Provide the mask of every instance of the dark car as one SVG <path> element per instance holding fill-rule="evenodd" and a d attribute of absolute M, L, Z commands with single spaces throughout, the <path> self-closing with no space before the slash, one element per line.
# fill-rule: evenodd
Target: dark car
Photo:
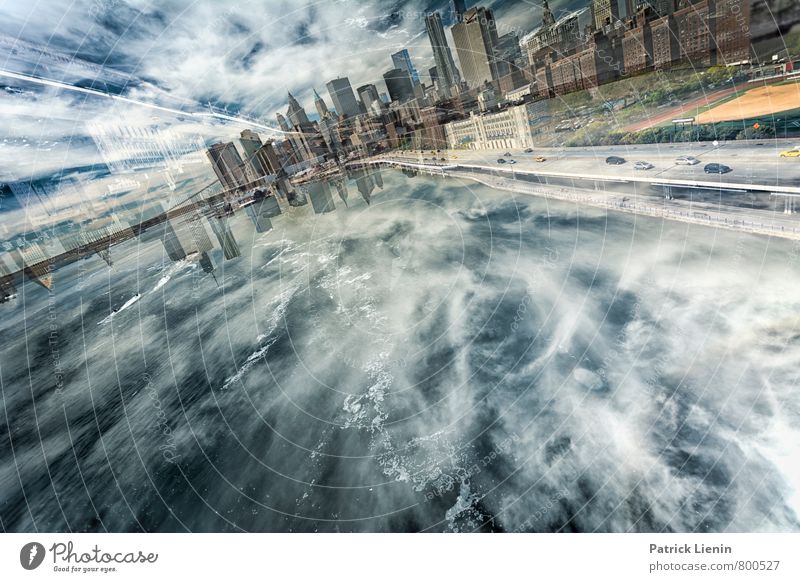
<path fill-rule="evenodd" d="M 624 158 L 616 156 L 610 156 L 606 158 L 606 163 L 610 165 L 621 165 L 626 163 L 626 160 Z"/>
<path fill-rule="evenodd" d="M 501 164 L 505 164 L 506 162 L 506 160 L 502 158 L 498 158 L 500 159 L 497 159 L 497 163 Z"/>
<path fill-rule="evenodd" d="M 704 168 L 704 172 L 707 174 L 724 174 L 732 171 L 732 168 L 723 164 L 715 163 L 708 163 Z"/>

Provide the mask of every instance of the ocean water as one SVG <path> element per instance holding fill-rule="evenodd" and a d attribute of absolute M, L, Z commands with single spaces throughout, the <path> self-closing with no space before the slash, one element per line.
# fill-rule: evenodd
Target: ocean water
<path fill-rule="evenodd" d="M 0 526 L 6 531 L 790 531 L 800 530 L 800 390 L 800 246 L 786 241 L 579 207 L 498 191 L 469 182 L 386 171 L 346 182 L 345 187 L 311 185 L 308 205 L 262 219 L 259 229 L 245 212 L 203 227 L 214 247 L 201 262 L 196 254 L 177 259 L 157 232 L 112 248 L 113 268 L 96 256 L 55 271 L 52 292 L 27 282 L 15 302 L 0 306 Z"/>

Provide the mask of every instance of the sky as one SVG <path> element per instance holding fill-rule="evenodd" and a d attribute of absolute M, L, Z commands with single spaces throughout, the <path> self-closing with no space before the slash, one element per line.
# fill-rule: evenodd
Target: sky
<path fill-rule="evenodd" d="M 423 79 L 434 61 L 424 24 L 424 15 L 437 9 L 449 20 L 449 2 L 426 0 L 239 0 L 234 3 L 200 0 L 0 0 L 0 70 L 67 80 L 71 83 L 113 79 L 124 96 L 190 110 L 209 104 L 277 126 L 275 114 L 286 110 L 287 91 L 291 91 L 311 116 L 315 114 L 312 91 L 316 88 L 332 109 L 325 83 L 339 76 L 348 76 L 354 89 L 363 84 L 374 83 L 384 92 L 383 73 L 393 67 L 390 54 L 406 47 Z M 99 162 L 87 125 L 100 120 L 136 124 L 168 122 L 190 133 L 213 139 L 231 139 L 234 130 L 169 119 L 150 110 L 49 87 L 32 86 L 0 76 L 0 126 L 0 154 L 5 162 L 0 170 L 0 182 L 47 175 Z M 516 31 L 521 38 L 541 23 L 541 0 L 488 0 L 481 4 L 493 8 L 500 34 Z M 14 52 L 21 41 L 65 56 L 66 63 L 73 62 L 71 76 L 51 56 L 22 58 Z M 583 5 L 589 0 L 551 0 L 551 9 L 557 14 Z M 77 59 L 100 66 L 102 70 L 86 71 L 73 65 Z"/>
<path fill-rule="evenodd" d="M 391 67 L 390 53 L 407 47 L 417 68 L 423 76 L 434 63 L 424 24 L 424 14 L 434 10 L 447 11 L 448 2 L 425 0 L 328 0 L 324 1 L 242 0 L 235 3 L 176 0 L 52 0 L 25 3 L 14 0 L 0 0 L 0 33 L 44 45 L 59 51 L 137 75 L 180 98 L 226 105 L 274 119 L 274 112 L 285 108 L 286 91 L 291 91 L 309 111 L 313 111 L 313 86 L 329 101 L 324 85 L 330 79 L 342 75 L 350 77 L 353 88 L 365 83 L 376 82 L 383 91 L 382 74 Z M 522 36 L 537 26 L 541 18 L 541 0 L 490 0 L 482 4 L 493 7 L 501 34 L 514 30 Z M 552 0 L 551 7 L 555 12 L 583 4 L 585 0 Z"/>

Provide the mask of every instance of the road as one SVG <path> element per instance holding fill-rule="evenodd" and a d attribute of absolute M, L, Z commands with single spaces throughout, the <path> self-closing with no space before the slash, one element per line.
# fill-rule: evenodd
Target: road
<path fill-rule="evenodd" d="M 737 143 L 696 151 L 660 146 L 638 146 L 636 151 L 657 167 L 648 171 L 633 171 L 631 162 L 621 166 L 607 166 L 605 156 L 625 154 L 629 149 L 617 147 L 538 150 L 531 154 L 511 152 L 516 164 L 498 164 L 496 160 L 506 152 L 468 151 L 444 151 L 437 154 L 434 162 L 430 152 L 423 154 L 394 152 L 356 163 L 385 164 L 397 167 L 409 167 L 435 174 L 474 180 L 496 188 L 579 203 L 597 207 L 679 221 L 800 240 L 800 215 L 781 212 L 785 201 L 800 202 L 800 158 L 775 159 L 774 145 L 761 147 Z M 712 160 L 733 166 L 735 159 L 748 161 L 747 170 L 722 175 L 704 175 L 703 164 Z M 676 166 L 673 159 L 678 155 L 693 155 L 704 161 L 696 166 Z M 532 160 L 535 155 L 544 155 L 548 160 L 540 163 Z M 783 192 L 785 196 L 774 197 L 772 192 Z M 753 206 L 749 208 L 742 200 L 750 200 Z M 731 189 L 735 185 L 742 189 Z"/>
<path fill-rule="evenodd" d="M 708 142 L 684 144 L 653 144 L 626 146 L 609 146 L 574 148 L 534 148 L 534 152 L 527 154 L 518 150 L 510 152 L 516 162 L 514 169 L 518 171 L 550 172 L 560 174 L 574 174 L 577 178 L 588 174 L 623 179 L 656 178 L 661 179 L 694 180 L 724 184 L 752 184 L 773 188 L 777 190 L 800 187 L 800 158 L 780 158 L 780 152 L 795 145 L 794 141 L 775 140 L 756 145 L 750 142 L 723 142 L 716 146 Z M 473 164 L 501 169 L 510 167 L 496 162 L 506 152 L 498 150 L 444 150 L 435 157 L 445 157 L 446 163 Z M 393 158 L 421 163 L 432 160 L 431 152 L 426 150 L 423 154 L 392 152 L 386 155 Z M 723 163 L 734 170 L 725 175 L 705 174 L 703 168 L 709 162 Z M 694 166 L 676 165 L 675 159 L 681 156 L 694 156 L 702 162 Z M 605 158 L 612 155 L 621 156 L 627 160 L 626 164 L 619 166 L 606 165 Z M 634 163 L 639 160 L 649 162 L 656 167 L 648 171 L 634 170 Z M 545 162 L 535 162 L 534 158 L 540 155 L 546 158 Z"/>

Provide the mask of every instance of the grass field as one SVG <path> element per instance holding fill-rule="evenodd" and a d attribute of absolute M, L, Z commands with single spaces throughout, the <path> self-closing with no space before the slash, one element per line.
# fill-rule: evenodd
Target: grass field
<path fill-rule="evenodd" d="M 800 106 L 800 83 L 795 82 L 751 89 L 739 97 L 728 100 L 701 113 L 697 117 L 697 122 L 702 124 L 729 121 L 743 120 L 795 109 Z"/>

